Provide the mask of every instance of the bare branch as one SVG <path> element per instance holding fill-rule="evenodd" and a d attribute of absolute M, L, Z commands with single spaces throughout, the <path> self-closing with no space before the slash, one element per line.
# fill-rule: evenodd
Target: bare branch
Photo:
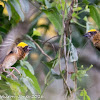
<path fill-rule="evenodd" d="M 43 45 L 50 40 L 54 38 L 60 36 L 58 35 L 56 36 L 54 36 L 50 38 L 43 43 Z"/>
<path fill-rule="evenodd" d="M 69 32 L 71 35 L 70 30 L 70 22 L 72 18 L 73 8 L 75 1 L 76 0 L 73 0 L 70 6 L 70 9 L 67 15 L 67 18 L 64 22 L 64 18 L 65 10 L 64 8 L 63 17 L 63 21 L 64 33 L 63 37 L 64 41 L 63 40 L 64 44 L 64 55 L 66 68 L 66 75 L 65 76 L 66 80 L 66 84 L 67 84 L 68 74 L 68 63 L 69 51 L 67 53 L 66 46 L 67 43 L 66 42 L 68 34 Z M 66 6 L 66 4 L 67 0 L 65 3 L 65 8 Z M 69 87 L 69 91 L 72 91 L 70 89 Z M 71 95 L 71 92 L 70 93 Z"/>
<path fill-rule="evenodd" d="M 36 45 L 43 55 L 44 55 L 51 60 L 52 60 L 52 58 L 46 54 L 40 46 L 34 41 L 33 41 L 35 45 Z"/>
<path fill-rule="evenodd" d="M 43 50 L 39 45 L 39 44 L 36 43 L 31 37 L 27 36 L 27 38 L 35 44 L 41 52 L 41 53 L 51 60 L 52 60 L 52 58 L 46 54 Z"/>

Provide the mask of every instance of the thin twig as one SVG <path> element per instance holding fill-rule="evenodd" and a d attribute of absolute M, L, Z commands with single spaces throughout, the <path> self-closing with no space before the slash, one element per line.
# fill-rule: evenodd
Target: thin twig
<path fill-rule="evenodd" d="M 74 62 L 74 71 L 76 75 L 77 73 L 77 62 Z M 76 93 L 77 87 L 77 76 L 75 76 L 75 85 L 74 90 Z"/>
<path fill-rule="evenodd" d="M 46 43 L 50 44 L 50 45 L 53 49 L 56 54 L 55 45 L 53 43 L 49 42 L 48 43 L 49 39 L 48 41 L 46 39 L 47 42 L 37 39 L 40 43 L 41 42 L 44 46 Z M 44 42 L 45 42 L 45 43 L 44 44 Z"/>
<path fill-rule="evenodd" d="M 31 40 L 29 41 L 31 41 L 36 45 L 43 55 L 44 55 L 51 60 L 52 60 L 52 58 L 44 52 L 42 48 L 40 47 L 38 43 L 35 42 L 32 38 L 27 35 L 27 38 Z"/>
<path fill-rule="evenodd" d="M 70 9 L 67 15 L 67 19 L 64 21 L 64 14 L 65 14 L 66 3 L 67 1 L 65 2 L 65 8 L 64 8 L 64 12 L 63 12 L 63 27 L 64 27 L 64 34 L 63 34 L 63 39 L 65 40 L 63 42 L 64 42 L 64 59 L 65 59 L 65 65 L 66 65 L 66 72 L 67 73 L 65 77 L 66 77 L 66 80 L 65 81 L 66 81 L 66 85 L 68 81 L 67 79 L 68 79 L 68 57 L 69 57 L 69 50 L 68 50 L 68 53 L 66 49 L 66 46 L 65 45 L 68 44 L 66 43 L 67 38 L 69 32 L 69 34 L 72 34 L 70 33 L 70 22 L 72 18 L 72 13 L 73 13 L 73 6 L 74 6 L 74 3 L 75 1 L 73 0 L 70 6 Z M 70 88 L 68 87 L 70 94 L 71 95 L 71 91 Z M 64 79 L 65 79 L 65 78 Z"/>
<path fill-rule="evenodd" d="M 46 76 L 45 81 L 45 85 L 42 92 L 40 96 L 42 96 L 44 92 L 48 85 L 50 85 L 54 79 L 53 79 L 48 82 L 47 79 L 49 79 L 51 74 L 51 69 Z"/>
<path fill-rule="evenodd" d="M 75 75 L 74 87 L 74 91 L 73 91 L 75 95 L 75 99 L 76 97 L 77 85 L 77 76 L 76 77 Z M 74 71 L 76 75 L 77 75 L 77 62 L 76 61 L 72 62 L 74 63 Z"/>
<path fill-rule="evenodd" d="M 60 58 L 61 47 L 59 50 L 59 54 L 58 58 L 59 62 L 59 70 L 61 75 L 66 87 L 67 88 L 69 93 L 71 94 L 71 90 L 70 89 L 66 82 L 66 81 L 63 75 L 61 70 L 61 66 L 60 61 L 61 63 Z M 62 47 L 63 33 L 61 36 L 59 45 Z"/>
<path fill-rule="evenodd" d="M 47 79 L 48 79 L 51 73 L 51 69 L 46 76 L 45 80 L 44 84 L 45 82 L 45 85 L 41 94 L 41 96 L 42 96 L 45 90 L 48 85 Z"/>
<path fill-rule="evenodd" d="M 60 54 L 59 55 L 59 70 L 64 82 L 70 94 L 71 94 L 71 91 L 68 85 L 67 84 L 65 79 L 62 73 L 61 69 L 60 58 Z M 59 49 L 59 54 L 60 52 L 60 51 Z"/>
<path fill-rule="evenodd" d="M 46 54 L 43 50 L 39 45 L 40 44 L 38 44 L 34 41 L 33 41 L 35 45 L 36 45 L 43 55 L 44 55 L 51 60 L 52 60 L 52 58 Z"/>
<path fill-rule="evenodd" d="M 58 35 L 56 36 L 54 36 L 50 38 L 43 43 L 43 45 L 50 40 L 54 38 L 60 36 Z"/>

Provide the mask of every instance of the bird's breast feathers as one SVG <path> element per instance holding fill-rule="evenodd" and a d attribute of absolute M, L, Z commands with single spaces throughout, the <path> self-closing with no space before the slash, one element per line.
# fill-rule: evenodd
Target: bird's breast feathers
<path fill-rule="evenodd" d="M 7 55 L 3 62 L 2 66 L 6 68 L 11 66 L 16 63 L 17 59 L 17 55 L 15 54 L 11 54 Z"/>

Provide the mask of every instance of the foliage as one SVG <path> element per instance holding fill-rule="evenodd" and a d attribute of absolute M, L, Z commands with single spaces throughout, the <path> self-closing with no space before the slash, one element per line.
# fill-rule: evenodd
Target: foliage
<path fill-rule="evenodd" d="M 62 18 L 60 14 L 56 8 L 50 8 L 46 10 L 43 10 L 46 14 L 48 17 L 48 18 L 56 28 L 58 31 L 60 36 L 62 31 L 61 28 L 62 30 Z"/>
<path fill-rule="evenodd" d="M 80 92 L 80 96 L 84 97 L 83 98 L 83 100 L 90 100 L 90 98 L 87 94 L 86 90 L 84 89 Z"/>
<path fill-rule="evenodd" d="M 34 71 L 31 65 L 26 61 L 20 61 L 20 66 L 19 64 L 18 68 L 20 71 L 22 75 L 20 75 L 22 76 L 18 78 L 21 80 L 13 80 L 9 78 L 7 78 L 3 75 L 1 75 L 2 77 L 2 81 L 1 79 L 0 83 L 3 83 L 4 82 L 3 86 L 1 85 L 0 87 L 2 91 L 3 88 L 2 94 L 5 96 L 8 94 L 4 95 L 6 93 L 9 91 L 10 95 L 9 93 L 8 95 L 14 96 L 11 98 L 17 98 L 15 99 L 22 98 L 21 96 L 25 96 L 24 97 L 27 95 L 31 96 L 29 97 L 34 99 L 34 96 L 32 98 L 32 93 L 33 95 L 36 93 L 34 92 L 41 94 L 41 92 L 40 87 L 36 78 L 34 75 Z M 29 92 L 30 90 L 29 94 L 26 94 L 28 90 Z M 7 87 L 7 91 L 5 87 L 5 85 Z"/>
<path fill-rule="evenodd" d="M 19 80 L 13 80 L 10 78 L 6 78 L 5 75 L 0 75 L 2 76 L 2 80 L 0 80 L 0 94 L 10 95 L 15 96 L 15 100 L 22 97 L 18 97 L 19 95 L 23 95 L 23 96 L 27 95 L 31 96 L 35 94 L 40 94 L 42 95 L 47 86 L 51 84 L 55 78 L 58 79 L 63 79 L 63 81 L 68 91 L 67 95 L 70 96 L 74 91 L 74 93 L 78 91 L 76 87 L 71 90 L 66 81 L 68 81 L 68 76 L 69 76 L 67 68 L 68 68 L 70 64 L 72 64 L 74 68 L 74 72 L 72 73 L 71 78 L 75 84 L 76 85 L 77 85 L 77 81 L 81 81 L 82 80 L 84 76 L 88 76 L 86 72 L 90 70 L 93 66 L 92 65 L 88 68 L 84 68 L 81 64 L 80 62 L 80 58 L 78 54 L 77 49 L 83 47 L 86 40 L 82 36 L 86 29 L 86 31 L 87 31 L 92 28 L 96 28 L 100 29 L 100 18 L 99 14 L 100 12 L 99 10 L 100 8 L 96 5 L 99 4 L 99 0 L 97 4 L 91 3 L 91 1 L 89 0 L 79 0 L 78 2 L 74 3 L 74 6 L 71 5 L 72 1 L 64 2 L 67 0 L 0 0 L 1 3 L 2 1 L 2 7 L 0 4 L 0 21 L 1 19 L 0 26 L 0 44 L 4 38 L 12 27 L 15 26 L 21 21 L 23 22 L 27 20 L 26 19 L 25 13 L 26 15 L 30 10 L 30 3 L 34 6 L 35 3 L 38 3 L 39 6 L 35 5 L 35 7 L 39 9 L 40 13 L 36 14 L 34 18 L 33 19 L 33 14 L 32 16 L 29 20 L 31 26 L 29 31 L 26 36 L 26 37 L 30 38 L 30 40 L 26 39 L 22 41 L 28 44 L 34 48 L 33 52 L 37 53 L 39 57 L 36 63 L 31 65 L 27 60 L 31 61 L 29 62 L 35 62 L 32 60 L 28 59 L 22 60 L 16 64 L 15 65 L 16 68 L 21 72 L 22 76 L 17 75 L 18 78 L 19 76 Z M 42 69 L 45 74 L 44 85 L 44 89 L 42 90 L 39 85 L 38 80 L 38 75 L 35 75 L 35 67 L 36 69 L 38 65 L 39 67 L 40 62 L 43 62 L 43 67 L 45 64 L 45 69 Z M 46 41 L 45 42 L 46 34 L 50 28 L 50 25 L 53 25 L 55 31 L 57 35 L 57 40 L 56 38 L 53 42 L 48 40 Z M 82 99 L 85 100 L 90 100 L 90 98 L 87 94 L 86 90 L 84 88 L 79 95 L 84 98 Z M 38 25 L 38 21 L 44 14 L 46 17 L 47 24 Z M 43 33 L 37 29 L 42 27 L 46 29 L 45 30 L 44 34 L 40 34 Z M 88 21 L 90 16 L 94 21 L 96 25 L 91 25 L 92 22 Z M 4 12 L 5 6 L 8 13 L 8 16 L 4 14 L 3 10 Z M 59 72 L 58 74 L 55 70 L 56 66 L 59 66 Z M 46 44 L 51 44 L 45 49 L 45 44 Z M 65 60 L 64 66 L 62 63 L 61 59 Z M 69 23 L 69 27 L 67 24 L 67 27 L 65 22 Z M 55 44 L 57 44 L 57 50 L 54 49 L 56 48 Z M 66 32 L 66 27 L 67 29 L 68 32 Z M 51 31 L 50 36 L 52 33 Z M 53 38 L 49 39 L 52 40 Z M 38 49 L 40 50 L 39 52 Z M 40 52 L 41 51 L 42 55 Z M 80 67 L 77 66 L 82 66 Z M 26 100 L 28 99 L 27 97 Z M 65 34 L 66 33 L 66 37 Z"/>
<path fill-rule="evenodd" d="M 78 70 L 77 73 L 73 73 L 71 77 L 73 81 L 74 80 L 76 76 L 78 80 L 81 81 L 83 77 L 87 76 L 89 75 L 85 73 L 93 67 L 93 65 L 92 65 L 88 68 L 84 69 L 83 65 L 79 68 L 82 68 Z"/>

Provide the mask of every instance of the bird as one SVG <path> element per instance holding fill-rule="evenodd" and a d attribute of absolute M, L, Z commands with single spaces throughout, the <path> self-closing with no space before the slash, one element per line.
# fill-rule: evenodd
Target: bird
<path fill-rule="evenodd" d="M 85 32 L 84 36 L 90 39 L 96 49 L 97 48 L 100 52 L 100 32 L 99 31 L 95 29 L 93 29 L 89 30 L 86 34 Z"/>
<path fill-rule="evenodd" d="M 13 74 L 14 70 L 19 74 L 21 73 L 14 67 L 10 67 L 13 65 L 19 60 L 21 60 L 25 58 L 29 53 L 30 50 L 32 50 L 32 47 L 31 47 L 27 44 L 23 42 L 21 42 L 16 46 L 15 46 L 5 58 L 3 62 L 0 67 L 1 68 L 1 72 L 6 72 L 8 74 L 7 77 L 10 76 L 11 76 L 16 79 L 18 78 Z M 12 72 L 7 71 L 4 69 L 13 69 Z"/>
<path fill-rule="evenodd" d="M 12 27 L 12 28 L 4 38 L 0 46 L 0 74 L 4 73 L 3 72 L 7 73 L 7 77 L 10 76 L 14 78 L 15 79 L 19 79 L 12 73 L 15 71 L 19 74 L 21 73 L 14 67 L 12 67 L 17 61 L 23 59 L 27 56 L 29 52 L 32 48 L 33 47 L 31 47 L 26 43 L 25 43 L 22 41 L 26 39 L 24 38 L 27 33 L 29 29 L 29 28 L 26 23 L 28 22 L 21 22 L 17 24 L 16 27 Z M 8 69 L 13 69 L 12 72 L 8 71 Z"/>

